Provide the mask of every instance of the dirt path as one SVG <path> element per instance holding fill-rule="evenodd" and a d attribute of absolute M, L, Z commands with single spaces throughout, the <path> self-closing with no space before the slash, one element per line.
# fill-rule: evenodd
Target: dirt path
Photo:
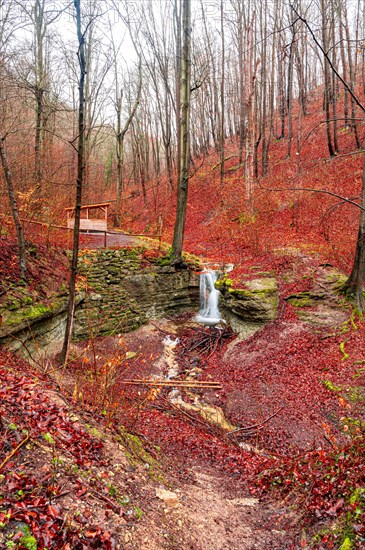
<path fill-rule="evenodd" d="M 190 471 L 193 479 L 190 483 L 176 485 L 171 491 L 162 486 L 156 487 L 145 504 L 146 515 L 130 530 L 119 532 L 126 550 L 138 549 L 143 550 L 279 550 L 298 548 L 283 527 L 284 522 L 288 528 L 296 520 L 288 509 L 275 508 L 270 504 L 261 501 L 233 488 L 227 488 L 227 479 L 213 471 L 194 466 Z"/>
<path fill-rule="evenodd" d="M 106 247 L 122 247 L 139 244 L 140 242 L 138 237 L 132 236 L 126 234 L 120 233 L 108 232 L 106 236 Z M 96 233 L 92 234 L 82 234 L 80 248 L 101 248 L 105 247 L 105 237 L 103 233 Z"/>
<path fill-rule="evenodd" d="M 192 473 L 195 478 L 195 482 L 182 487 L 176 507 L 171 509 L 171 515 L 176 518 L 177 525 L 181 524 L 188 536 L 181 540 L 181 544 L 178 548 L 193 548 L 197 550 L 210 550 L 277 549 L 290 548 L 285 531 L 275 526 L 275 522 L 269 520 L 276 514 L 274 510 L 257 499 L 226 488 L 225 480 L 213 471 L 194 468 Z"/>

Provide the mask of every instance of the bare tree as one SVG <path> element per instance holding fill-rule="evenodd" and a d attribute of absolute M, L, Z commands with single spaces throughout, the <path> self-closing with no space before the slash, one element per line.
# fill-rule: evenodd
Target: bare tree
<path fill-rule="evenodd" d="M 19 256 L 20 278 L 25 280 L 27 275 L 26 258 L 26 248 L 22 225 L 20 219 L 16 196 L 14 187 L 12 174 L 7 157 L 4 142 L 5 138 L 0 131 L 0 157 L 8 192 L 9 199 L 13 216 L 18 242 Z"/>
<path fill-rule="evenodd" d="M 84 118 L 85 114 L 85 80 L 87 69 L 85 50 L 85 31 L 82 30 L 81 0 L 74 0 L 74 5 L 76 13 L 76 23 L 78 43 L 79 75 L 79 85 L 78 128 L 77 163 L 77 176 L 74 219 L 73 246 L 69 287 L 69 296 L 67 320 L 64 341 L 61 355 L 61 359 L 64 364 L 67 362 L 71 340 L 74 316 L 76 291 L 75 287 L 78 267 L 79 237 L 81 206 L 84 177 L 85 137 L 85 122 Z"/>
<path fill-rule="evenodd" d="M 179 172 L 177 206 L 172 247 L 172 258 L 176 266 L 182 262 L 182 253 L 184 237 L 188 192 L 190 157 L 190 105 L 191 49 L 191 0 L 183 0 L 182 15 L 182 32 L 183 36 L 180 85 L 181 94 L 180 107 L 181 111 L 179 129 L 180 153 L 180 170 Z"/>
<path fill-rule="evenodd" d="M 5 107 L 7 98 L 5 92 L 3 68 L 7 60 L 7 48 L 13 34 L 18 27 L 16 15 L 14 11 L 15 2 L 7 2 L 0 0 L 0 11 L 2 15 L 0 23 L 0 84 L 1 112 L 0 143 L 0 157 L 7 189 L 7 192 L 15 226 L 18 244 L 19 266 L 19 274 L 21 279 L 25 280 L 27 275 L 26 246 L 22 224 L 20 218 L 12 171 L 10 167 L 5 146 L 6 132 L 4 124 L 6 108 Z"/>
<path fill-rule="evenodd" d="M 122 120 L 123 114 L 123 107 L 124 93 L 123 86 L 120 81 L 120 77 L 118 69 L 118 56 L 121 44 L 117 49 L 114 39 L 112 39 L 112 44 L 115 84 L 115 96 L 116 126 L 115 130 L 116 138 L 117 175 L 116 200 L 114 224 L 117 228 L 121 226 L 121 217 L 123 186 L 124 150 L 124 140 L 141 100 L 142 82 L 142 59 L 141 55 L 138 51 L 131 29 L 129 22 L 127 21 L 128 27 L 131 34 L 132 41 L 137 52 L 139 60 L 137 89 L 134 103 L 129 111 L 124 124 Z M 131 87 L 131 80 L 129 80 L 129 87 Z"/>
<path fill-rule="evenodd" d="M 49 101 L 51 88 L 50 77 L 50 62 L 49 55 L 50 27 L 59 19 L 61 14 L 71 5 L 69 1 L 61 9 L 54 5 L 49 5 L 46 0 L 33 0 L 20 3 L 21 8 L 28 20 L 31 27 L 32 36 L 31 49 L 31 58 L 29 66 L 24 70 L 22 60 L 18 66 L 18 76 L 22 81 L 27 90 L 33 95 L 35 104 L 34 158 L 33 184 L 36 198 L 45 193 L 42 188 L 45 141 L 49 111 Z"/>
<path fill-rule="evenodd" d="M 365 310 L 365 304 L 363 294 L 363 288 L 365 280 L 365 155 L 364 157 L 362 175 L 362 186 L 360 208 L 360 215 L 358 232 L 354 259 L 350 275 L 344 286 L 344 290 L 347 294 L 355 303 L 359 311 L 363 313 Z M 331 59 L 322 45 L 318 42 L 312 29 L 307 20 L 303 17 L 293 8 L 297 16 L 304 24 L 308 29 L 314 41 L 324 56 L 324 61 L 329 70 L 333 71 L 336 76 L 345 87 L 349 93 L 352 100 L 361 110 L 365 118 L 365 107 L 354 92 L 352 88 L 352 84 L 345 81 L 332 63 Z"/>

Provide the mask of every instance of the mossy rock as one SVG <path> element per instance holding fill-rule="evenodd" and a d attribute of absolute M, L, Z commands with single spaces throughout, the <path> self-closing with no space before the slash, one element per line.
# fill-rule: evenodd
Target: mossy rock
<path fill-rule="evenodd" d="M 115 438 L 122 444 L 126 451 L 126 456 L 128 460 L 133 467 L 136 467 L 138 463 L 144 464 L 148 472 L 149 477 L 154 480 L 165 484 L 165 481 L 161 466 L 158 460 L 152 456 L 150 452 L 145 449 L 141 440 L 137 435 L 129 433 L 124 427 L 121 427 L 119 431 L 120 435 Z"/>
<path fill-rule="evenodd" d="M 287 300 L 292 306 L 300 308 L 307 307 L 312 307 L 313 305 L 313 300 L 310 293 L 308 292 L 303 292 L 295 295 L 292 295 L 286 298 L 286 302 Z"/>
<path fill-rule="evenodd" d="M 232 287 L 233 285 L 233 280 L 229 278 L 227 274 L 224 274 L 223 276 L 216 281 L 215 286 L 216 289 L 223 291 Z"/>
<path fill-rule="evenodd" d="M 2 318 L 2 323 L 0 327 L 0 339 L 10 334 L 14 334 L 34 324 L 54 316 L 67 309 L 68 297 L 60 297 L 47 304 L 33 302 L 32 305 L 27 305 L 14 310 L 1 310 Z M 80 295 L 75 302 L 79 303 L 83 299 L 84 295 Z"/>
<path fill-rule="evenodd" d="M 234 283 L 227 278 L 221 287 L 223 306 L 243 320 L 251 322 L 263 322 L 271 320 L 275 318 L 278 305 L 278 291 L 276 279 L 264 277 L 245 281 L 244 288 L 234 288 Z"/>

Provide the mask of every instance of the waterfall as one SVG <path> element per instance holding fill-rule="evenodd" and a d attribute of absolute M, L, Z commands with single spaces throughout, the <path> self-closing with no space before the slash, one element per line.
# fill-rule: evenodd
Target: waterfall
<path fill-rule="evenodd" d="M 201 274 L 200 277 L 200 309 L 198 315 L 194 318 L 198 322 L 205 325 L 215 325 L 221 322 L 221 318 L 218 306 L 220 292 L 215 287 L 215 283 L 217 279 L 217 273 L 213 271 L 209 271 Z"/>

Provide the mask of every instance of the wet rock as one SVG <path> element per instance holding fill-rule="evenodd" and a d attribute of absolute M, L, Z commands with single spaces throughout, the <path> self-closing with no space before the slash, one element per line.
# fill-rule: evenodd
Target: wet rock
<path fill-rule="evenodd" d="M 245 281 L 244 288 L 235 288 L 230 284 L 223 284 L 220 288 L 222 295 L 222 308 L 229 314 L 231 313 L 240 320 L 247 323 L 261 323 L 269 321 L 275 318 L 278 305 L 278 290 L 275 278 L 259 278 Z"/>

